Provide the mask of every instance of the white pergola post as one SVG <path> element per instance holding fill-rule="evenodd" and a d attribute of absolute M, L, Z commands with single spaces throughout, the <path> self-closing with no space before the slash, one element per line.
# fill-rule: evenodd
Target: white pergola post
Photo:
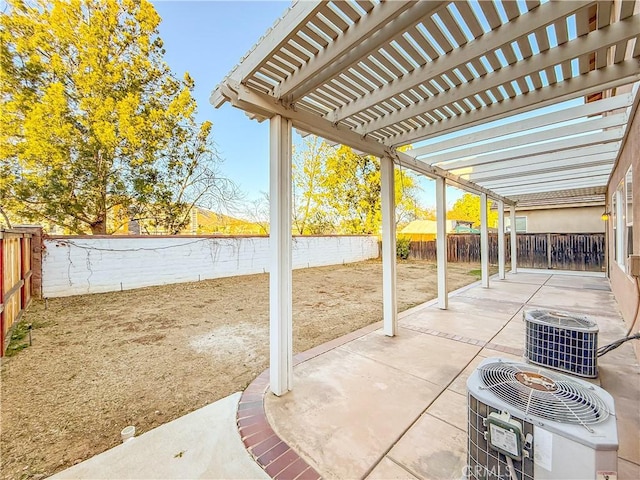
<path fill-rule="evenodd" d="M 382 244 L 383 282 L 383 330 L 386 336 L 395 336 L 397 332 L 397 307 L 396 284 L 396 240 L 395 207 L 394 164 L 392 159 L 388 157 L 380 158 L 381 166 L 381 188 Z"/>
<path fill-rule="evenodd" d="M 511 253 L 511 273 L 513 274 L 517 273 L 517 242 L 516 219 L 516 215 L 515 206 L 510 206 L 510 231 Z"/>
<path fill-rule="evenodd" d="M 270 119 L 270 249 L 271 253 L 270 268 L 270 388 L 274 394 L 280 396 L 292 389 L 293 366 L 292 359 L 292 246 L 291 224 L 292 138 L 291 140 L 292 125 L 289 119 L 276 115 Z"/>
<path fill-rule="evenodd" d="M 499 275 L 499 279 L 504 280 L 505 278 L 505 230 L 504 207 L 504 202 L 498 199 L 497 203 L 499 216 L 498 219 L 498 257 Z"/>
<path fill-rule="evenodd" d="M 482 287 L 487 288 L 489 287 L 489 259 L 488 236 L 487 193 L 481 193 L 480 196 L 481 231 L 480 239 L 481 245 L 481 265 Z"/>
<path fill-rule="evenodd" d="M 440 309 L 448 309 L 448 303 L 447 268 L 447 251 L 446 206 L 446 179 L 442 177 L 436 177 L 436 210 L 437 230 L 436 239 L 437 261 L 438 287 L 438 305 Z"/>

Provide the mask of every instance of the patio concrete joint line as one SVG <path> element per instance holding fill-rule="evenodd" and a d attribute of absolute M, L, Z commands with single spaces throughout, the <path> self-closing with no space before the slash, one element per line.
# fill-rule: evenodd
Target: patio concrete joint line
<path fill-rule="evenodd" d="M 407 466 L 404 465 L 391 456 L 389 455 L 384 456 L 387 458 L 396 465 L 404 470 L 417 479 L 421 478 L 420 477 L 419 473 L 412 470 Z"/>
<path fill-rule="evenodd" d="M 523 350 L 518 348 L 511 347 L 481 340 L 431 329 L 409 324 L 403 324 L 401 328 L 438 337 L 444 338 L 458 342 L 489 349 L 520 356 L 523 354 Z"/>
<path fill-rule="evenodd" d="M 363 479 L 370 475 L 377 465 L 381 462 L 383 458 L 387 456 L 393 448 L 402 438 L 408 431 L 412 429 L 439 397 L 442 392 L 446 391 L 457 378 L 455 375 L 446 385 L 444 385 L 440 393 L 434 399 L 427 403 L 425 407 L 407 427 L 391 444 L 363 475 Z M 477 356 L 477 353 L 462 367 L 461 371 L 465 371 Z"/>

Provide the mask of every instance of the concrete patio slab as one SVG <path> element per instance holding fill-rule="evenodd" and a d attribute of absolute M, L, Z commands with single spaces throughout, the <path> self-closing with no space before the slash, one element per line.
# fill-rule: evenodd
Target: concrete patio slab
<path fill-rule="evenodd" d="M 510 360 L 518 362 L 524 362 L 525 360 L 522 355 L 518 355 L 512 354 L 502 351 L 495 350 L 487 348 L 483 348 L 478 355 L 478 363 L 483 360 L 487 358 L 499 357 L 501 358 Z"/>
<path fill-rule="evenodd" d="M 514 319 L 506 324 L 500 332 L 492 339 L 492 343 L 503 345 L 518 349 L 524 349 L 525 329 L 525 323 L 520 315 L 520 317 L 514 317 Z"/>
<path fill-rule="evenodd" d="M 640 465 L 624 460 L 619 458 L 618 463 L 618 478 L 621 480 L 625 479 L 630 480 L 636 480 L 640 478 Z"/>
<path fill-rule="evenodd" d="M 506 280 L 510 282 L 517 283 L 525 283 L 541 285 L 546 283 L 552 276 L 551 274 L 537 273 L 527 273 L 519 272 L 515 274 L 508 272 L 506 275 Z"/>
<path fill-rule="evenodd" d="M 501 302 L 505 300 L 511 302 L 516 302 L 522 304 L 528 301 L 541 287 L 537 284 L 519 283 L 504 281 L 492 281 L 489 288 L 475 288 L 467 290 L 461 293 L 460 296 L 476 299 L 492 300 L 497 302 Z"/>
<path fill-rule="evenodd" d="M 553 308 L 587 314 L 597 321 L 601 330 L 601 341 L 623 337 L 625 330 L 613 297 L 600 275 L 561 277 L 554 272 L 509 275 L 506 280 L 492 281 L 489 290 L 475 285 L 449 297 L 449 310 L 441 311 L 434 301 L 402 313 L 398 335 L 392 338 L 384 336 L 380 330 L 352 339 L 332 342 L 332 350 L 294 367 L 294 391 L 280 398 L 267 395 L 265 405 L 268 417 L 284 441 L 294 445 L 321 476 L 328 478 L 461 478 L 466 464 L 467 379 L 485 357 L 497 357 L 523 361 L 525 323 L 522 318 L 522 310 L 530 308 Z M 636 479 L 640 470 L 640 368 L 630 346 L 626 344 L 601 358 L 601 377 L 595 380 L 615 397 L 620 447 L 619 479 Z M 389 388 L 402 388 L 398 395 L 385 392 L 384 400 L 374 386 L 380 381 Z M 431 386 L 432 390 L 408 389 L 401 379 Z M 366 375 L 349 373 L 361 369 L 348 355 L 367 363 Z"/>
<path fill-rule="evenodd" d="M 634 351 L 630 341 L 613 350 L 606 354 L 606 357 L 599 358 L 599 365 L 602 366 L 609 365 L 614 369 L 630 365 L 628 359 L 634 355 Z M 608 339 L 604 338 L 598 341 L 600 345 L 606 345 L 625 336 L 625 334 L 623 333 L 619 335 L 611 335 Z M 634 377 L 630 377 L 626 380 L 630 380 Z"/>
<path fill-rule="evenodd" d="M 363 478 L 376 465 L 390 446 L 401 437 L 407 425 L 411 424 L 438 395 L 442 387 L 365 356 L 343 348 L 337 348 L 299 365 L 294 370 L 294 390 L 281 398 L 268 393 L 265 397 L 265 408 L 268 419 L 276 433 L 295 449 L 325 478 Z M 373 340 L 380 340 L 372 336 L 366 335 Z"/>
<path fill-rule="evenodd" d="M 615 351 L 602 357 L 599 362 L 599 376 L 602 386 L 615 397 L 616 414 L 618 418 L 618 433 L 620 444 L 619 457 L 630 462 L 640 465 L 640 367 L 637 363 L 629 364 L 627 355 L 627 364 L 617 364 L 611 363 L 610 357 Z M 633 356 L 633 352 L 631 348 L 626 354 Z"/>
<path fill-rule="evenodd" d="M 545 285 L 549 286 L 571 288 L 578 288 L 599 290 L 606 291 L 611 291 L 608 279 L 604 277 L 575 276 L 559 275 L 555 275 L 547 281 Z"/>
<path fill-rule="evenodd" d="M 531 299 L 528 303 L 529 306 L 535 306 L 543 308 L 552 308 L 581 313 L 588 315 L 613 317 L 617 318 L 621 317 L 615 300 L 610 292 L 591 289 L 582 289 L 572 288 L 569 292 L 567 288 L 547 286 L 542 286 L 536 294 Z"/>
<path fill-rule="evenodd" d="M 68 479 L 255 479 L 270 478 L 250 457 L 240 439 L 235 422 L 235 414 L 241 393 L 235 393 L 185 416 L 156 428 L 92 458 L 50 477 L 57 480 Z"/>
<path fill-rule="evenodd" d="M 467 393 L 467 389 L 466 384 L 469 377 L 475 370 L 480 363 L 485 357 L 481 356 L 483 352 L 488 351 L 484 348 L 458 375 L 452 383 L 448 386 L 448 390 L 450 390 L 458 394 L 462 395 L 466 397 Z M 494 356 L 495 352 L 494 353 L 489 356 Z"/>
<path fill-rule="evenodd" d="M 447 386 L 479 351 L 480 347 L 417 332 L 401 327 L 398 336 L 394 338 L 385 336 L 379 331 L 356 340 L 341 347 L 349 351 L 363 356 L 441 386 Z"/>
<path fill-rule="evenodd" d="M 504 326 L 504 317 L 493 315 L 487 310 L 480 310 L 477 312 L 461 315 L 455 304 L 449 310 L 437 310 L 431 309 L 427 311 L 413 315 L 400 321 L 400 325 L 409 328 L 427 328 L 443 332 L 451 333 L 485 341 L 489 340 Z"/>
<path fill-rule="evenodd" d="M 446 389 L 427 410 L 427 413 L 466 432 L 467 430 L 467 397 L 466 392 L 460 393 L 450 389 Z"/>
<path fill-rule="evenodd" d="M 524 274 L 528 274 L 549 275 L 567 277 L 586 277 L 607 278 L 604 272 L 569 270 L 548 269 L 528 268 L 518 268 L 517 275 Z"/>
<path fill-rule="evenodd" d="M 467 436 L 465 432 L 451 425 L 428 414 L 424 414 L 391 450 L 388 456 L 418 477 L 423 479 L 442 480 L 449 480 L 463 477 L 464 468 L 466 464 Z"/>
<path fill-rule="evenodd" d="M 513 301 L 509 298 L 504 297 L 497 301 L 494 299 L 487 299 L 468 296 L 457 295 L 449 298 L 449 310 L 462 314 L 476 314 L 481 311 L 484 316 L 489 315 L 502 318 L 507 320 L 513 317 L 514 314 L 519 311 L 522 306 L 522 302 Z"/>

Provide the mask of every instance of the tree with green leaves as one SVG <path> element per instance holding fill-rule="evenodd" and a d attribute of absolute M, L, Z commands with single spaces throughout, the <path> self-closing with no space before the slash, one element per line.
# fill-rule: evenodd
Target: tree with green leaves
<path fill-rule="evenodd" d="M 189 211 L 193 205 L 206 199 L 219 202 L 237 195 L 236 187 L 219 173 L 220 160 L 212 145 L 210 123 L 198 125 L 195 119 L 196 104 L 192 94 L 193 82 L 188 74 L 177 80 L 163 60 L 164 48 L 157 29 L 161 19 L 147 0 L 104 1 L 100 0 L 36 0 L 28 2 L 9 0 L 0 21 L 1 116 L 0 121 L 0 202 L 4 209 L 31 221 L 48 221 L 76 233 L 107 234 L 131 218 L 151 221 L 173 234 L 189 222 Z"/>
<path fill-rule="evenodd" d="M 476 227 L 480 226 L 481 222 L 480 215 L 480 196 L 469 193 L 466 193 L 455 202 L 452 208 L 447 214 L 447 218 L 451 220 L 457 220 L 473 222 L 473 226 Z M 487 215 L 488 221 L 488 227 L 497 228 L 498 218 L 498 212 L 491 209 L 492 202 L 488 200 L 487 205 L 488 211 Z"/>
<path fill-rule="evenodd" d="M 357 154 L 353 149 L 345 146 L 332 147 L 315 137 L 310 137 L 305 140 L 303 148 L 294 155 L 293 182 L 293 219 L 294 231 L 299 234 L 327 234 L 331 233 L 354 234 L 379 234 L 381 225 L 381 182 L 380 161 L 377 157 Z M 420 207 L 417 197 L 419 187 L 413 174 L 406 170 L 395 168 L 396 223 L 410 221 L 426 211 Z"/>
<path fill-rule="evenodd" d="M 340 233 L 355 234 L 379 234 L 381 222 L 381 176 L 379 160 L 371 156 L 360 155 L 353 151 L 350 147 L 340 146 L 326 160 L 326 166 L 327 172 L 323 186 L 325 191 L 324 198 L 329 211 L 333 212 L 337 217 L 336 227 Z"/>
<path fill-rule="evenodd" d="M 304 141 L 303 148 L 294 150 L 292 165 L 292 207 L 293 215 L 292 222 L 294 232 L 299 235 L 308 234 L 323 234 L 334 233 L 332 223 L 333 219 L 328 215 L 323 206 L 325 200 L 323 192 L 327 174 L 326 167 L 326 160 L 332 153 L 333 149 L 325 142 L 315 136 L 309 136 Z"/>

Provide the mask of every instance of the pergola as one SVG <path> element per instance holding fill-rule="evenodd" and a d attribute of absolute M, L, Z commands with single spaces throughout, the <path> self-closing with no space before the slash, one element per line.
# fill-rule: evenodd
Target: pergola
<path fill-rule="evenodd" d="M 440 308 L 447 308 L 446 250 L 445 246 L 446 184 L 481 195 L 482 284 L 489 287 L 488 260 L 487 198 L 497 201 L 499 214 L 499 276 L 505 278 L 504 208 L 510 207 L 511 224 L 515 226 L 515 205 L 519 202 L 539 205 L 572 202 L 603 202 L 608 179 L 625 137 L 632 110 L 638 106 L 637 83 L 640 78 L 640 1 L 543 1 L 538 0 L 412 1 L 351 0 L 347 1 L 303 1 L 295 2 L 212 92 L 210 102 L 217 108 L 226 102 L 245 111 L 253 119 L 270 122 L 271 267 L 270 272 L 270 389 L 278 396 L 292 389 L 291 162 L 291 127 L 381 158 L 384 333 L 392 337 L 397 332 L 397 318 L 395 281 L 394 164 L 435 179 L 438 228 L 438 300 Z M 510 238 L 515 252 L 514 228 Z M 397 147 L 412 145 L 402 153 Z M 512 255 L 512 272 L 517 268 Z"/>

